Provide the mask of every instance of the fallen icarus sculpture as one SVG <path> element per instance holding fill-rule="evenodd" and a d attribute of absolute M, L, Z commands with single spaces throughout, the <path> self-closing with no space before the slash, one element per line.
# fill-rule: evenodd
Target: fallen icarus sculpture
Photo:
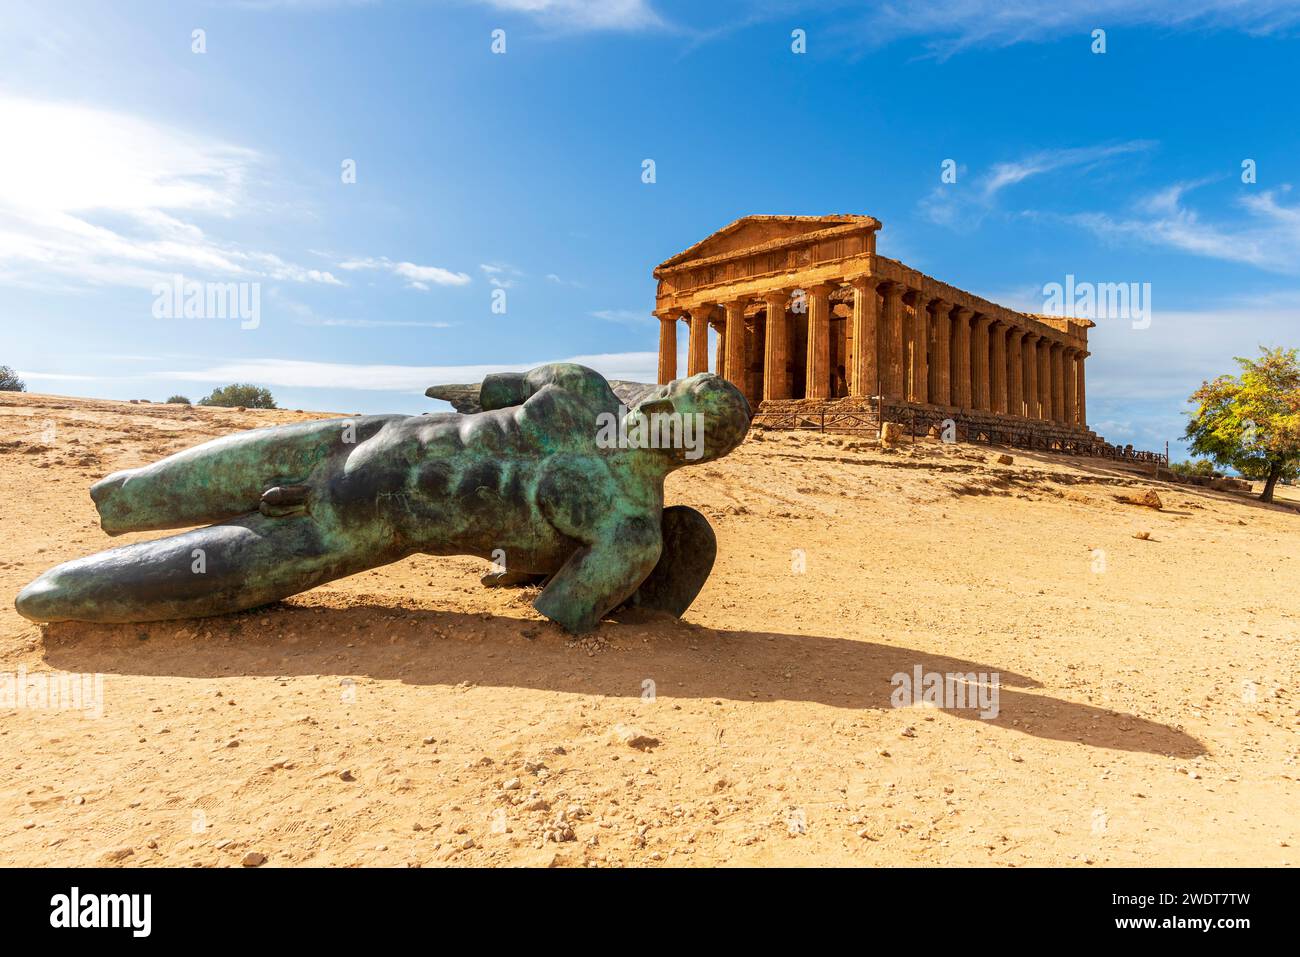
<path fill-rule="evenodd" d="M 306 422 L 244 432 L 207 442 L 147 466 L 114 473 L 90 488 L 103 528 L 109 535 L 217 523 L 165 538 L 124 546 L 55 566 L 22 589 L 16 610 L 31 621 L 129 622 L 203 617 L 253 608 L 416 553 L 477 556 L 495 562 L 484 585 L 544 581 L 535 609 L 573 633 L 584 633 L 620 606 L 631 605 L 682 615 L 711 572 L 717 544 L 706 519 L 692 508 L 663 506 L 663 479 L 678 467 L 718 459 L 740 444 L 752 415 L 742 392 L 722 378 L 706 372 L 654 388 L 629 411 L 598 373 L 576 364 L 551 364 L 523 373 L 489 375 L 479 388 L 482 413 L 366 416 Z"/>

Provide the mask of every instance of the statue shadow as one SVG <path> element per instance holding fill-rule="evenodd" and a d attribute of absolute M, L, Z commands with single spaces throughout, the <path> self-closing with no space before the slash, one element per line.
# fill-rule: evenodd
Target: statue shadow
<path fill-rule="evenodd" d="M 1095 747 L 1189 758 L 1206 753 L 1205 745 L 1185 731 L 1127 713 L 1034 692 L 1042 683 L 992 662 L 977 662 L 924 650 L 823 635 L 709 629 L 663 615 L 628 613 L 619 623 L 605 621 L 587 642 L 576 642 L 551 622 L 495 615 L 419 609 L 377 603 L 330 608 L 290 602 L 232 615 L 197 620 L 111 625 L 76 622 L 53 623 L 45 628 L 44 657 L 49 666 L 72 672 L 126 676 L 216 678 L 236 676 L 373 678 L 417 685 L 512 687 L 638 700 L 646 679 L 654 680 L 658 697 L 666 700 L 800 701 L 853 710 L 892 708 L 893 675 L 923 672 L 999 675 L 999 714 L 985 720 L 975 708 L 944 709 L 944 714 L 1038 737 Z"/>

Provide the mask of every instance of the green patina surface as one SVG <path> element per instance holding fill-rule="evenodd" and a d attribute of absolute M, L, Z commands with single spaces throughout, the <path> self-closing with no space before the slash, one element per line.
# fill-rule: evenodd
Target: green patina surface
<path fill-rule="evenodd" d="M 742 394 L 727 381 L 707 373 L 658 387 L 627 411 L 600 375 L 579 365 L 553 364 L 524 373 L 489 376 L 480 387 L 480 414 L 384 415 L 308 422 L 235 434 L 189 449 L 142 468 L 115 473 L 90 489 L 107 533 L 206 526 L 70 561 L 47 571 L 20 592 L 15 607 L 30 620 L 143 621 L 205 616 L 247 609 L 416 553 L 476 555 L 504 566 L 495 580 L 546 580 L 535 607 L 570 631 L 583 632 L 628 599 L 680 613 L 702 586 L 712 562 L 713 537 L 702 517 L 663 508 L 663 479 L 676 468 L 720 458 L 741 442 L 749 426 L 750 409 Z M 646 448 L 647 439 L 673 440 Z"/>

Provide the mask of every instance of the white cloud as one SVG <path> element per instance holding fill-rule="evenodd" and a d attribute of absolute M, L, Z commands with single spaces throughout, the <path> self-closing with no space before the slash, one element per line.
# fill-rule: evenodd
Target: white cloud
<path fill-rule="evenodd" d="M 968 229 L 978 225 L 984 218 L 997 210 L 1000 194 L 1009 188 L 1035 177 L 1070 170 L 1076 176 L 1086 174 L 1120 157 L 1149 151 L 1157 145 L 1152 141 L 1136 140 L 1123 143 L 1041 150 L 1015 160 L 996 163 L 967 183 L 968 174 L 966 168 L 959 168 L 957 183 L 937 185 L 920 203 L 921 212 L 934 223 L 956 229 Z"/>
<path fill-rule="evenodd" d="M 520 270 L 506 263 L 483 263 L 478 267 L 488 278 L 489 283 L 495 287 L 506 289 L 515 287 L 517 278 L 524 276 Z"/>
<path fill-rule="evenodd" d="M 468 274 L 449 270 L 441 267 L 420 265 L 403 261 L 393 261 L 385 257 L 350 260 L 338 263 L 338 268 L 349 271 L 366 270 L 377 270 L 386 271 L 406 280 L 408 287 L 428 292 L 429 283 L 447 286 L 459 286 L 469 284 L 472 280 Z"/>
<path fill-rule="evenodd" d="M 648 326 L 652 324 L 657 324 L 657 320 L 647 310 L 607 309 L 590 312 L 590 315 L 603 321 L 632 326 Z"/>
<path fill-rule="evenodd" d="M 1131 216 L 1115 217 L 1105 213 L 1084 213 L 1070 217 L 1071 221 L 1090 229 L 1101 238 L 1168 247 L 1198 256 L 1250 265 L 1273 272 L 1290 275 L 1300 274 L 1300 205 L 1285 205 L 1278 197 L 1291 191 L 1289 186 L 1249 193 L 1237 199 L 1235 204 L 1243 213 L 1236 220 L 1227 222 L 1208 221 L 1185 203 L 1185 196 L 1204 182 L 1174 184 L 1138 203 Z"/>
<path fill-rule="evenodd" d="M 339 389 L 374 391 L 412 391 L 422 393 L 429 385 L 478 382 L 488 373 L 527 370 L 552 361 L 572 362 L 591 367 L 609 378 L 653 382 L 657 373 L 657 352 L 590 355 L 507 364 L 479 364 L 436 366 L 337 363 L 270 358 L 233 360 L 202 368 L 161 371 L 148 374 L 147 378 L 211 383 L 250 382 L 260 385 L 290 388 Z"/>
<path fill-rule="evenodd" d="M 870 5 L 864 15 L 843 26 L 845 36 L 855 43 L 880 46 L 903 39 L 925 37 L 924 44 L 934 55 L 945 57 L 971 47 L 1005 47 L 1024 42 L 1044 42 L 1075 36 L 1086 54 L 1094 27 L 1112 31 L 1128 26 L 1152 26 L 1174 29 L 1233 29 L 1256 35 L 1290 32 L 1300 21 L 1300 7 L 1291 0 L 1253 0 L 1249 4 L 1234 0 L 1146 0 L 1141 4 L 1126 0 L 1020 0 L 1014 4 L 998 0 L 929 0 Z"/>
<path fill-rule="evenodd" d="M 571 29 L 594 30 L 633 31 L 664 26 L 663 20 L 645 0 L 481 0 L 485 5 L 498 10 L 525 14 L 545 25 Z"/>
<path fill-rule="evenodd" d="M 331 273 L 287 262 L 278 255 L 212 237 L 193 221 L 197 216 L 230 221 L 248 204 L 246 184 L 261 159 L 255 152 L 131 116 L 79 104 L 41 101 L 0 94 L 0 125 L 6 142 L 0 152 L 0 278 L 20 285 L 74 288 L 100 284 L 148 287 L 179 272 L 207 276 L 213 274 L 335 285 L 342 284 Z"/>

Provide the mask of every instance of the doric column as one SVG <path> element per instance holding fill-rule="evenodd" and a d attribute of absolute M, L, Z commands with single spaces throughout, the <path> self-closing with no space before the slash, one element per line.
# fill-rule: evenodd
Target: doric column
<path fill-rule="evenodd" d="M 989 328 L 992 321 L 990 317 L 981 314 L 976 316 L 974 323 L 971 349 L 972 383 L 972 402 L 975 409 L 986 411 L 990 409 L 989 356 Z"/>
<path fill-rule="evenodd" d="M 708 327 L 716 333 L 716 340 L 714 362 L 714 373 L 725 378 L 726 354 L 726 341 L 724 320 L 716 319 L 711 319 Z"/>
<path fill-rule="evenodd" d="M 950 365 L 950 347 L 951 323 L 950 314 L 953 304 L 937 299 L 934 305 L 934 351 L 931 364 L 931 379 L 932 385 L 930 399 L 932 403 L 947 406 L 952 404 Z"/>
<path fill-rule="evenodd" d="M 789 385 L 786 368 L 788 360 L 788 332 L 786 316 L 786 308 L 789 296 L 785 290 L 766 292 L 764 299 L 767 311 L 764 360 L 763 399 L 789 399 Z"/>
<path fill-rule="evenodd" d="M 997 414 L 1006 415 L 1008 411 L 1007 396 L 1006 356 L 1005 350 L 1008 326 L 1004 321 L 998 321 L 990 326 L 990 410 Z"/>
<path fill-rule="evenodd" d="M 1080 351 L 1077 355 L 1075 365 L 1076 381 L 1077 420 L 1079 428 L 1084 430 L 1088 429 L 1086 409 L 1084 360 L 1090 354 L 1086 351 Z"/>
<path fill-rule="evenodd" d="M 806 289 L 808 308 L 808 329 L 806 383 L 806 397 L 810 399 L 825 399 L 830 397 L 830 387 L 829 294 L 831 287 L 827 284 L 817 284 Z"/>
<path fill-rule="evenodd" d="M 713 304 L 703 304 L 690 309 L 690 335 L 688 349 L 688 377 L 708 371 L 708 359 L 707 352 L 709 319 L 714 310 Z"/>
<path fill-rule="evenodd" d="M 679 313 L 663 313 L 659 318 L 661 323 L 660 332 L 658 367 L 658 384 L 665 384 L 672 381 L 676 378 L 677 365 L 677 326 L 679 319 Z"/>
<path fill-rule="evenodd" d="M 1040 338 L 1037 347 L 1038 375 L 1038 392 L 1040 411 L 1039 418 L 1049 422 L 1052 418 L 1052 381 L 1050 357 L 1052 342 L 1045 338 Z"/>
<path fill-rule="evenodd" d="M 854 396 L 869 396 L 878 394 L 879 378 L 879 355 L 877 346 L 878 298 L 876 290 L 877 280 L 872 277 L 861 277 L 853 281 L 853 309 L 852 320 L 853 354 L 850 361 L 850 394 Z"/>
<path fill-rule="evenodd" d="M 929 299 L 920 289 L 913 293 L 913 306 L 908 341 L 909 362 L 908 377 L 908 401 L 919 403 L 929 403 L 928 373 Z"/>
<path fill-rule="evenodd" d="M 733 300 L 725 304 L 725 325 L 721 336 L 720 347 L 725 357 L 723 367 L 726 372 L 719 372 L 743 392 L 748 392 L 747 374 L 746 343 L 744 316 L 745 300 Z"/>
<path fill-rule="evenodd" d="M 952 404 L 968 410 L 972 406 L 971 351 L 971 320 L 974 312 L 966 307 L 958 307 L 951 312 L 953 326 L 951 363 L 953 382 Z"/>
<path fill-rule="evenodd" d="M 1040 338 L 1037 333 L 1027 332 L 1024 339 L 1022 355 L 1025 409 L 1025 415 L 1031 419 L 1041 419 L 1041 409 L 1038 379 L 1038 343 Z"/>
<path fill-rule="evenodd" d="M 1066 424 L 1065 407 L 1064 372 L 1063 362 L 1064 345 L 1060 343 L 1053 343 L 1051 350 L 1052 382 L 1052 418 L 1055 423 Z"/>
<path fill-rule="evenodd" d="M 1023 343 L 1025 332 L 1017 327 L 1012 327 L 1009 332 L 1006 360 L 1007 390 L 1007 414 L 1018 416 L 1025 416 L 1023 384 Z"/>
<path fill-rule="evenodd" d="M 1065 424 L 1072 429 L 1077 426 L 1077 379 L 1075 371 L 1075 365 L 1077 352 L 1072 346 L 1064 348 L 1063 363 L 1064 409 Z"/>
<path fill-rule="evenodd" d="M 902 299 L 905 288 L 898 283 L 890 282 L 884 288 L 884 326 L 885 338 L 883 362 L 883 392 L 889 399 L 902 399 L 905 393 L 903 315 L 903 303 Z"/>

